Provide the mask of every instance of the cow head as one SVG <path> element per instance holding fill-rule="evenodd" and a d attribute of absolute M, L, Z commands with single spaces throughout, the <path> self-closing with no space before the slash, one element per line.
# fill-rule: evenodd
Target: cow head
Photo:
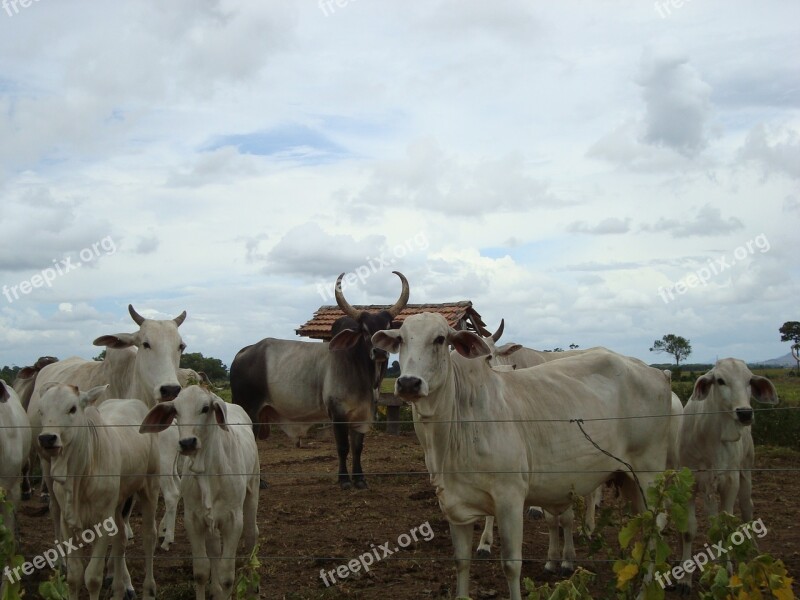
<path fill-rule="evenodd" d="M 140 433 L 153 433 L 163 431 L 172 425 L 174 419 L 178 430 L 178 451 L 185 456 L 196 456 L 207 444 L 211 436 L 215 435 L 218 427 L 228 432 L 227 415 L 227 407 L 225 401 L 199 385 L 191 385 L 181 391 L 174 400 L 160 403 L 151 408 L 140 427 Z"/>
<path fill-rule="evenodd" d="M 42 387 L 42 396 L 38 408 L 42 429 L 37 439 L 39 446 L 44 454 L 53 457 L 61 454 L 65 447 L 69 447 L 73 440 L 84 433 L 87 423 L 86 410 L 93 405 L 95 401 L 105 393 L 107 385 L 96 387 L 81 393 L 77 387 L 70 385 L 51 382 Z"/>
<path fill-rule="evenodd" d="M 490 348 L 482 337 L 472 332 L 464 330 L 457 331 L 450 327 L 442 315 L 431 313 L 423 313 L 410 316 L 404 320 L 400 329 L 380 331 L 373 335 L 372 341 L 375 346 L 389 353 L 399 353 L 399 362 L 402 375 L 395 381 L 395 395 L 411 401 L 423 398 L 444 385 L 449 374 L 450 360 L 449 345 L 459 354 L 469 359 L 489 355 Z"/>
<path fill-rule="evenodd" d="M 331 351 L 350 350 L 360 345 L 369 352 L 370 358 L 380 363 L 385 363 L 388 359 L 388 355 L 380 349 L 376 349 L 371 341 L 373 334 L 384 329 L 390 329 L 394 318 L 398 316 L 409 300 L 409 285 L 407 280 L 401 272 L 393 271 L 401 279 L 402 285 L 400 296 L 396 302 L 386 310 L 375 313 L 357 310 L 349 304 L 345 298 L 341 289 L 341 283 L 344 273 L 337 278 L 335 289 L 335 297 L 338 305 L 346 316 L 339 319 L 334 323 L 332 331 L 333 337 L 329 345 Z"/>
<path fill-rule="evenodd" d="M 495 333 L 485 337 L 483 339 L 486 344 L 490 349 L 490 353 L 485 358 L 490 366 L 494 367 L 503 366 L 509 366 L 517 368 L 513 361 L 513 354 L 522 348 L 521 344 L 513 343 L 507 343 L 501 346 L 496 346 L 504 330 L 504 319 L 501 319 L 501 323 Z"/>
<path fill-rule="evenodd" d="M 136 347 L 135 372 L 135 386 L 148 396 L 141 398 L 147 405 L 159 401 L 175 399 L 181 388 L 177 374 L 181 354 L 186 347 L 178 331 L 178 327 L 182 324 L 186 317 L 185 310 L 176 318 L 169 320 L 159 320 L 145 319 L 129 304 L 129 313 L 139 328 L 137 332 L 101 336 L 93 341 L 94 345 L 117 349 Z"/>
<path fill-rule="evenodd" d="M 709 412 L 721 412 L 716 417 L 722 418 L 722 441 L 737 441 L 741 435 L 741 427 L 752 425 L 754 418 L 750 402 L 751 398 L 763 403 L 777 404 L 778 396 L 773 384 L 766 378 L 752 374 L 743 361 L 731 358 L 718 361 L 712 370 L 697 379 L 691 400 L 707 402 Z"/>
<path fill-rule="evenodd" d="M 27 366 L 23 368 L 16 374 L 19 379 L 28 379 L 35 376 L 42 369 L 46 366 L 53 363 L 58 362 L 58 358 L 47 356 L 39 357 L 33 366 Z"/>
<path fill-rule="evenodd" d="M 5 403 L 11 398 L 11 394 L 14 389 L 9 386 L 2 380 L 0 380 L 0 403 Z"/>

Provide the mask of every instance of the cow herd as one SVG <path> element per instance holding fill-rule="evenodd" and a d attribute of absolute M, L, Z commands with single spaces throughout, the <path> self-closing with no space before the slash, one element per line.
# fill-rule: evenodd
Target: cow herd
<path fill-rule="evenodd" d="M 134 590 L 125 561 L 125 545 L 133 534 L 127 521 L 134 505 L 141 512 L 145 575 L 141 596 L 155 599 L 153 555 L 159 535 L 166 550 L 174 540 L 177 503 L 183 497 L 185 526 L 192 551 L 196 598 L 230 598 L 235 582 L 235 556 L 251 551 L 258 539 L 259 461 L 256 439 L 267 437 L 273 424 L 296 440 L 315 422 L 331 420 L 339 459 L 338 482 L 342 489 L 368 487 L 361 463 L 365 434 L 371 425 L 375 399 L 390 354 L 398 354 L 401 374 L 395 381 L 395 394 L 411 404 L 415 429 L 441 509 L 448 522 L 455 551 L 458 597 L 468 597 L 474 522 L 487 518 L 479 553 L 489 553 L 494 519 L 502 539 L 501 560 L 512 600 L 519 600 L 524 512 L 546 515 L 550 535 L 546 569 L 574 568 L 572 497 L 585 496 L 592 513 L 598 488 L 612 480 L 638 511 L 647 507 L 643 489 L 667 468 L 690 467 L 697 475 L 696 495 L 704 495 L 709 512 L 732 511 L 737 500 L 745 520 L 753 518 L 750 471 L 754 463 L 751 399 L 776 404 L 778 395 L 769 380 L 752 374 L 741 360 L 724 359 L 698 380 L 685 409 L 670 389 L 669 374 L 603 348 L 546 354 L 510 343 L 497 347 L 504 324 L 491 337 L 453 328 L 439 313 L 400 316 L 409 299 L 409 281 L 397 271 L 403 287 L 396 303 L 377 313 L 357 310 L 345 300 L 338 277 L 334 295 L 345 316 L 335 322 L 330 343 L 266 339 L 241 349 L 231 365 L 231 405 L 199 383 L 204 375 L 178 367 L 185 346 L 178 331 L 187 313 L 170 320 L 147 319 L 128 306 L 138 331 L 99 336 L 93 344 L 107 347 L 104 361 L 44 358 L 22 372 L 12 388 L 0 381 L 0 483 L 14 506 L 31 491 L 20 485 L 31 461 L 39 459 L 57 540 L 69 540 L 111 518 L 121 533 L 96 539 L 65 557 L 70 598 L 77 598 L 84 585 L 93 600 L 100 597 L 105 568 L 115 598 L 133 598 Z M 689 511 L 689 532 L 683 536 L 683 559 L 689 558 L 697 527 L 693 501 Z M 156 528 L 159 487 L 165 502 L 165 514 Z M 559 556 L 559 524 L 563 530 L 563 550 Z M 686 576 L 678 585 L 688 589 L 692 580 Z"/>

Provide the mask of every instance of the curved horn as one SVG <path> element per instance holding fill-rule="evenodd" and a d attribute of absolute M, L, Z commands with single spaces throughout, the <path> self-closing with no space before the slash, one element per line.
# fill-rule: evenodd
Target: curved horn
<path fill-rule="evenodd" d="M 393 271 L 401 280 L 402 284 L 402 288 L 400 296 L 396 303 L 390 307 L 387 311 L 391 316 L 393 318 L 397 317 L 402 310 L 406 305 L 408 301 L 410 292 L 408 282 L 404 275 L 398 271 Z"/>
<path fill-rule="evenodd" d="M 501 319 L 501 322 L 497 330 L 494 334 L 490 335 L 494 342 L 495 342 L 499 341 L 500 337 L 501 337 L 504 330 L 504 319 Z"/>
<path fill-rule="evenodd" d="M 346 273 L 341 273 L 337 279 L 335 286 L 335 297 L 337 304 L 346 315 L 356 320 L 360 317 L 360 312 L 353 308 L 345 299 L 341 288 L 341 281 L 345 274 Z"/>
<path fill-rule="evenodd" d="M 184 321 L 187 315 L 185 309 L 180 315 L 173 319 L 177 326 L 179 327 Z"/>
<path fill-rule="evenodd" d="M 129 304 L 128 309 L 130 314 L 132 318 L 136 324 L 141 326 L 145 319 L 145 318 L 135 311 L 132 305 L 133 304 Z"/>

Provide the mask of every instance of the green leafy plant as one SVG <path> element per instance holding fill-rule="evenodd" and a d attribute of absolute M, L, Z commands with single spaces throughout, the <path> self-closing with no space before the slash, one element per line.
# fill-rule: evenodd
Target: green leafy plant
<path fill-rule="evenodd" d="M 792 591 L 792 580 L 781 560 L 774 559 L 770 554 L 758 554 L 757 544 L 750 531 L 744 534 L 750 524 L 743 524 L 739 518 L 728 513 L 722 513 L 712 519 L 709 531 L 709 539 L 722 541 L 727 550 L 726 559 L 736 565 L 733 575 L 729 575 L 727 564 L 714 563 L 705 570 L 700 580 L 701 589 L 699 596 L 702 600 L 726 600 L 730 598 L 753 600 L 761 600 L 767 598 L 775 598 L 779 600 L 793 600 L 795 596 Z"/>
<path fill-rule="evenodd" d="M 47 581 L 40 583 L 38 590 L 40 597 L 44 600 L 68 600 L 69 596 L 68 586 L 64 577 L 60 570 L 56 569 L 51 575 Z"/>
<path fill-rule="evenodd" d="M 239 569 L 234 587 L 234 595 L 237 600 L 248 600 L 259 597 L 260 579 L 259 569 L 261 564 L 258 558 L 258 545 L 255 546 L 246 564 Z"/>
<path fill-rule="evenodd" d="M 596 575 L 588 570 L 578 567 L 569 579 L 563 580 L 552 585 L 546 584 L 537 587 L 534 581 L 529 578 L 525 578 L 524 583 L 525 588 L 528 593 L 527 600 L 593 600 L 589 590 L 589 585 L 594 579 Z"/>
<path fill-rule="evenodd" d="M 4 570 L 0 574 L 2 581 L 0 585 L 2 592 L 1 600 L 19 600 L 24 593 L 22 589 L 19 581 L 14 578 L 5 577 L 6 569 L 12 570 L 22 565 L 24 561 L 23 557 L 16 553 L 14 532 L 7 527 L 3 515 L 13 511 L 13 506 L 6 496 L 6 490 L 0 486 L 0 566 Z"/>
<path fill-rule="evenodd" d="M 669 470 L 660 475 L 646 493 L 649 509 L 631 518 L 619 531 L 618 538 L 621 549 L 628 553 L 614 563 L 613 570 L 616 575 L 617 597 L 628 600 L 640 596 L 647 600 L 661 600 L 665 595 L 664 588 L 653 575 L 666 573 L 671 569 L 667 561 L 671 551 L 665 535 L 667 525 L 673 524 L 680 533 L 688 530 L 688 514 L 687 509 L 694 481 L 691 470 L 684 468 L 679 471 Z"/>

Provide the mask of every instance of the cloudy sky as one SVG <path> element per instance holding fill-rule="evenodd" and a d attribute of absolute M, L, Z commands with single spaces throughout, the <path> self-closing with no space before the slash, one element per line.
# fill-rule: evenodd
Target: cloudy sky
<path fill-rule="evenodd" d="M 691 339 L 696 361 L 732 356 L 758 361 L 787 353 L 777 331 L 783 321 L 800 319 L 797 232 L 800 221 L 800 3 L 787 1 L 668 1 L 386 0 L 196 0 L 91 2 L 78 0 L 5 1 L 0 17 L 0 364 L 29 364 L 42 354 L 95 356 L 92 340 L 102 334 L 135 330 L 125 308 L 130 302 L 145 316 L 167 318 L 188 310 L 182 331 L 189 348 L 230 362 L 238 348 L 268 336 L 288 338 L 329 296 L 338 273 L 359 268 L 370 275 L 344 290 L 351 303 L 392 303 L 400 289 L 393 268 L 410 278 L 412 303 L 470 299 L 492 330 L 504 316 L 507 340 L 538 348 L 603 345 L 650 362 L 660 358 L 648 351 L 654 339 L 671 332 Z"/>

